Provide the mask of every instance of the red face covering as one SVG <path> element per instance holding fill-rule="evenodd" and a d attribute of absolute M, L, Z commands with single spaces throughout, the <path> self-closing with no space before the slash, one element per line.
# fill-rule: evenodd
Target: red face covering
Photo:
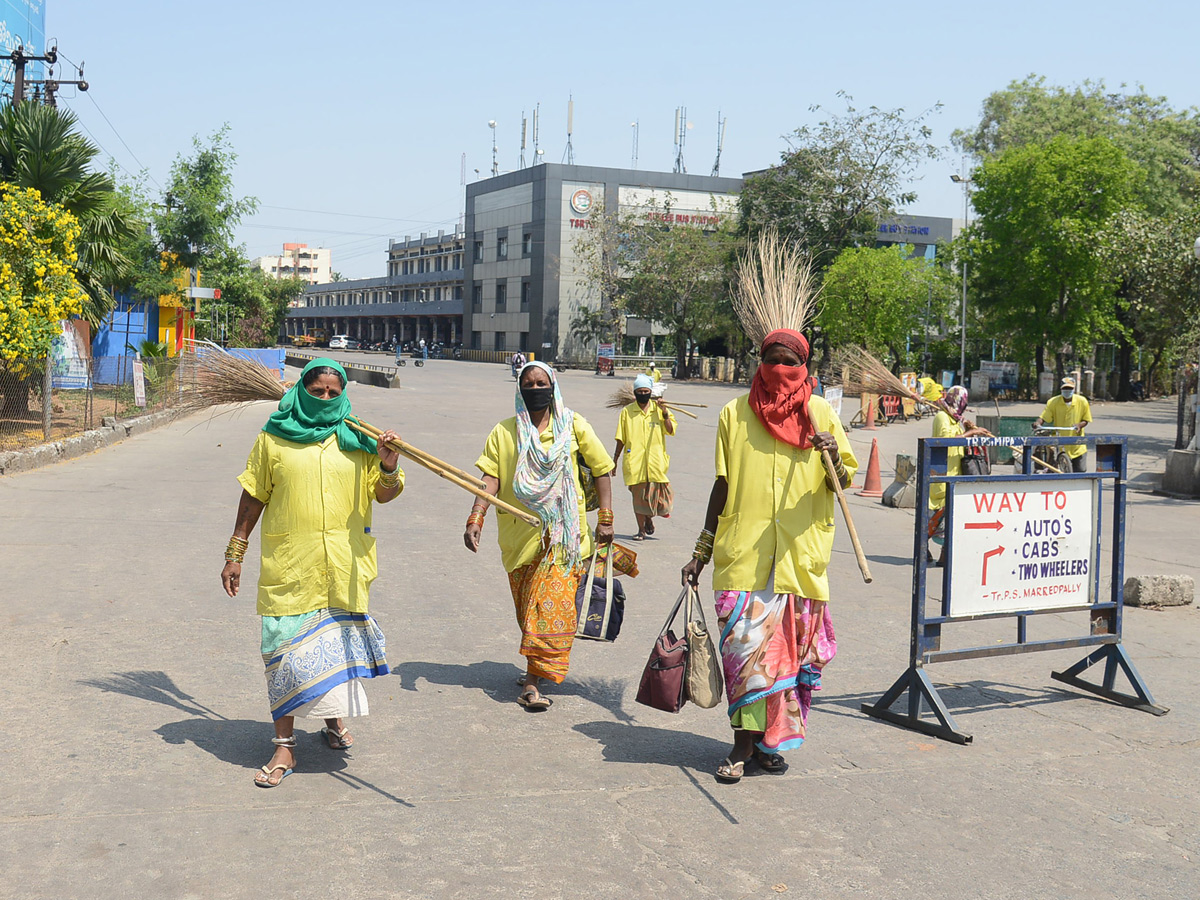
<path fill-rule="evenodd" d="M 800 333 L 790 329 L 779 329 L 770 333 L 763 341 L 760 352 L 764 357 L 771 345 L 780 344 L 796 353 L 802 361 L 801 366 L 774 365 L 764 364 L 759 366 L 753 380 L 749 397 L 749 404 L 764 427 L 776 439 L 803 449 L 811 448 L 811 439 L 815 432 L 808 415 L 807 404 L 813 388 L 806 364 L 809 352 L 808 342 Z"/>

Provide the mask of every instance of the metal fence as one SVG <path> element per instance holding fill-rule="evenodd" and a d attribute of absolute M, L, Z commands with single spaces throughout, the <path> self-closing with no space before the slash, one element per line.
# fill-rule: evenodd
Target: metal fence
<path fill-rule="evenodd" d="M 51 360 L 48 368 L 46 359 L 18 360 L 0 365 L 0 451 L 19 449 L 65 438 L 101 426 L 105 418 L 125 419 L 178 406 L 186 400 L 196 381 L 195 356 L 185 356 L 141 360 L 141 378 L 137 374 L 137 361 L 131 356 L 95 357 L 63 364 Z"/>

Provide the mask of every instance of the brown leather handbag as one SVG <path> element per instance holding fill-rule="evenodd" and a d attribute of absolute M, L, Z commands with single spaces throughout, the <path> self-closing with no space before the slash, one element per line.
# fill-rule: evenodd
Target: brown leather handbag
<path fill-rule="evenodd" d="M 691 617 L 691 589 L 685 588 L 670 613 L 654 644 L 651 654 L 644 668 L 636 699 L 640 703 L 667 712 L 676 713 L 684 706 L 688 645 L 686 636 L 677 638 L 671 628 L 680 610 L 687 600 L 686 623 Z"/>

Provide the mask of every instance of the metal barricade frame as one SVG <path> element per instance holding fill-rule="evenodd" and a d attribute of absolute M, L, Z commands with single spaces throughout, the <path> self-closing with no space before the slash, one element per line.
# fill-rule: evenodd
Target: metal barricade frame
<path fill-rule="evenodd" d="M 1122 644 L 1125 535 L 1128 449 L 1126 436 L 1103 435 L 1078 437 L 926 438 L 919 441 L 909 666 L 875 704 L 862 704 L 861 711 L 867 715 L 958 744 L 971 743 L 973 736 L 959 728 L 924 668 L 929 663 L 1079 647 L 1097 647 L 1066 670 L 1050 672 L 1053 679 L 1135 709 L 1162 716 L 1170 710 L 1157 704 Z M 1093 583 L 1092 602 L 1082 605 L 965 615 L 951 615 L 954 550 L 953 492 L 955 485 L 1024 483 L 1040 478 L 1056 481 L 1086 481 L 1095 484 L 1094 527 L 1095 560 L 1103 549 L 1103 493 L 1106 483 L 1112 492 L 1110 596 L 1101 600 L 1101 570 L 1097 565 L 1089 575 Z M 926 500 L 931 484 L 947 484 L 946 529 L 946 564 L 942 571 L 941 614 L 928 616 L 928 558 L 930 511 Z M 1022 471 L 1007 475 L 947 475 L 948 450 L 954 447 L 1020 447 Z M 1013 642 L 949 650 L 940 649 L 943 626 L 1000 618 L 1016 618 L 1016 638 Z M 1095 451 L 1095 472 L 1035 475 L 1032 448 L 1042 445 L 1067 446 L 1084 442 Z M 1089 611 L 1091 625 L 1086 636 L 1028 641 L 1027 623 L 1030 616 Z M 1082 672 L 1099 663 L 1105 664 L 1099 684 L 1081 678 Z M 1116 690 L 1117 670 L 1125 674 L 1133 693 Z M 906 711 L 892 708 L 907 693 Z M 921 718 L 926 705 L 934 719 Z"/>

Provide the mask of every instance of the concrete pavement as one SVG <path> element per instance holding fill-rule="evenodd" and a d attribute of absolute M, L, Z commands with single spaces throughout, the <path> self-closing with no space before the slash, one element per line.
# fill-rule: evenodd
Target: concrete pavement
<path fill-rule="evenodd" d="M 1193 898 L 1200 889 L 1198 783 L 1200 616 L 1194 607 L 1126 611 L 1126 646 L 1168 716 L 1157 718 L 1078 694 L 1048 676 L 1083 655 L 1080 650 L 940 664 L 929 671 L 974 745 L 958 747 L 868 719 L 857 710 L 901 673 L 907 656 L 913 514 L 850 495 L 877 580 L 863 586 L 841 527 L 831 572 L 839 650 L 815 704 L 806 746 L 789 754 L 790 773 L 719 786 L 710 773 L 728 749 L 723 709 L 666 715 L 634 703 L 637 680 L 699 529 L 709 486 L 717 411 L 737 389 L 674 384 L 671 397 L 709 404 L 671 446 L 677 514 L 637 549 L 643 574 L 625 583 L 630 599 L 624 632 L 615 646 L 579 646 L 553 710 L 532 716 L 515 705 L 518 635 L 491 519 L 478 557 L 460 546 L 470 497 L 411 464 L 404 496 L 375 515 L 381 573 L 371 596 L 396 674 L 370 685 L 373 715 L 352 723 L 357 745 L 347 757 L 323 748 L 316 723 L 302 723 L 298 771 L 272 792 L 252 787 L 252 774 L 271 752 L 252 589 L 235 601 L 223 596 L 218 579 L 247 451 L 270 408 L 188 419 L 67 463 L 0 479 L 0 547 L 7 562 L 0 668 L 13 711 L 0 753 L 0 897 L 312 897 L 367 898 L 678 897 Z M 494 421 L 511 414 L 513 383 L 506 367 L 433 360 L 400 370 L 405 390 L 350 388 L 357 413 L 468 469 Z M 1131 492 L 1128 572 L 1200 575 L 1194 549 L 1200 505 Z M 1174 432 L 1167 402 L 1095 405 L 1097 429 L 1133 434 L 1135 474 L 1157 471 Z M 603 407 L 617 380 L 567 371 L 563 393 L 611 446 L 616 414 Z M 928 421 L 879 429 L 886 485 L 895 456 L 928 432 Z M 1076 632 L 1085 626 L 1076 614 L 1041 617 L 1048 632 Z M 627 490 L 617 490 L 617 534 L 634 525 Z M 1010 623 L 977 626 L 969 643 L 1009 637 Z M 858 429 L 850 436 L 865 466 L 871 438 Z M 255 538 L 245 576 L 257 577 Z"/>

